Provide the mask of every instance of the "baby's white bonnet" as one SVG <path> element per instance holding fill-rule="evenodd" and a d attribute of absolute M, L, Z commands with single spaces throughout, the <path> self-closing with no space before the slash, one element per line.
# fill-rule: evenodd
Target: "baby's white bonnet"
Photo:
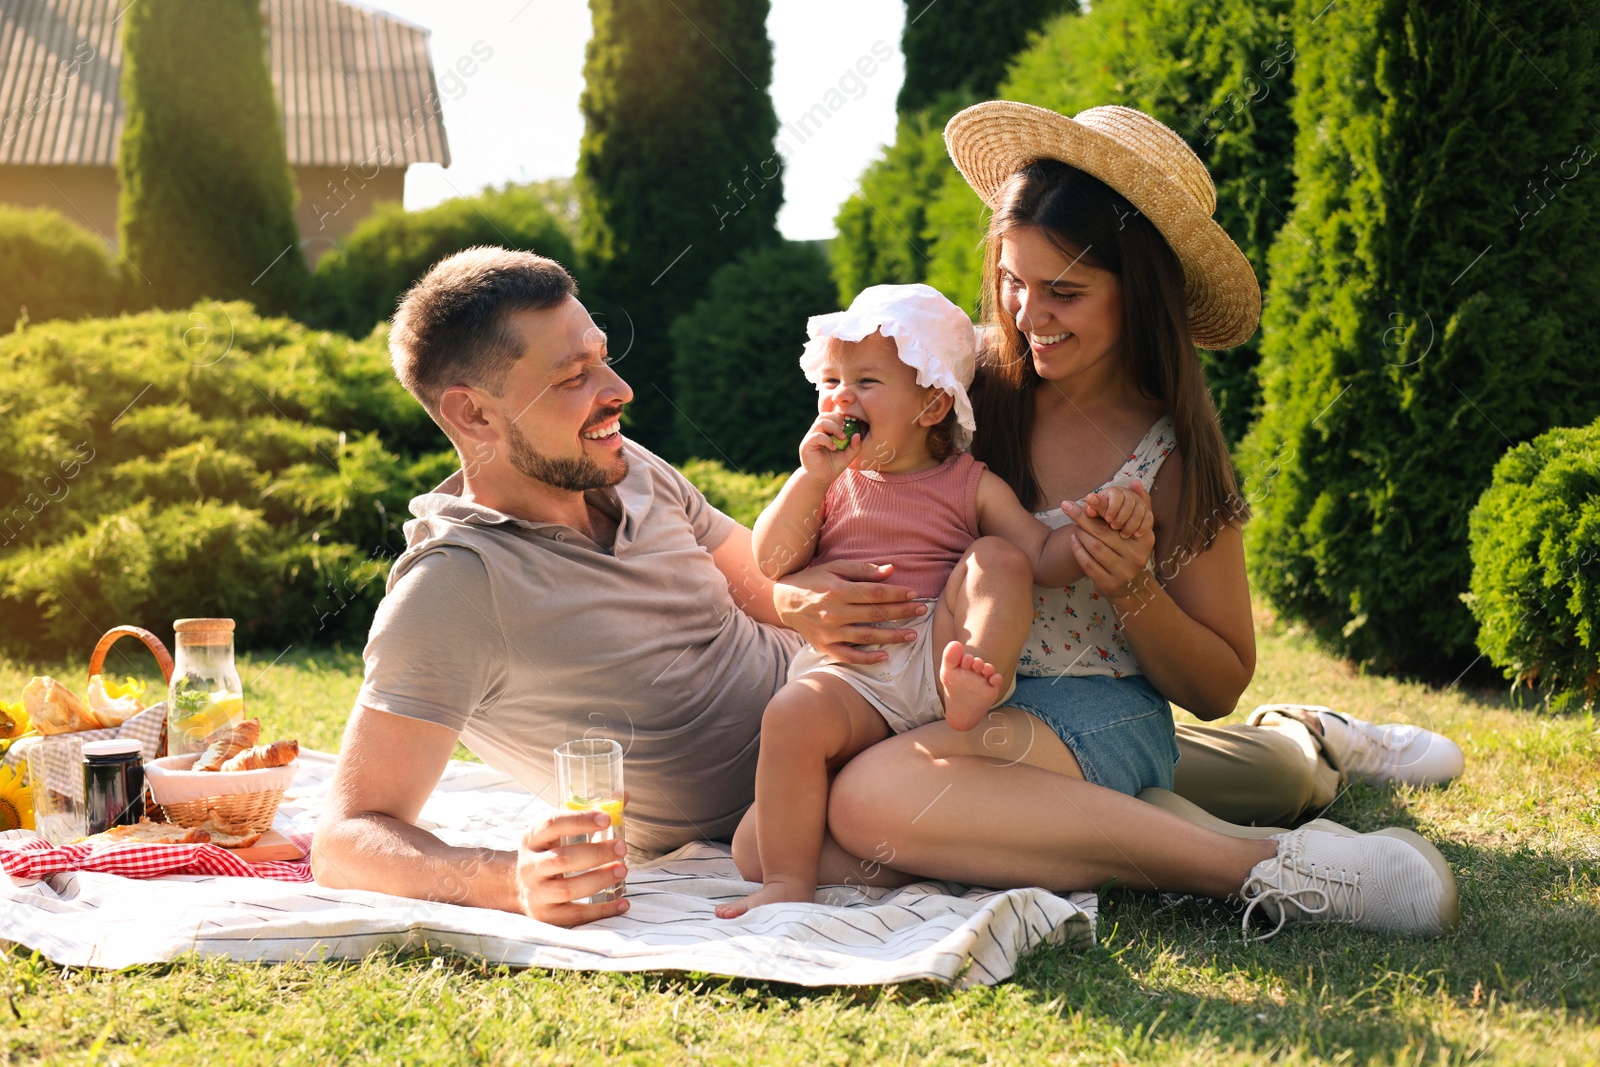
<path fill-rule="evenodd" d="M 829 338 L 857 342 L 878 331 L 895 342 L 901 361 L 916 370 L 918 386 L 939 388 L 952 395 L 959 428 L 955 443 L 960 450 L 968 448 L 976 425 L 968 392 L 974 376 L 977 350 L 976 329 L 966 314 L 930 285 L 920 284 L 874 285 L 863 290 L 845 311 L 813 316 L 807 322 L 809 339 L 799 362 L 809 381 L 819 383 Z"/>

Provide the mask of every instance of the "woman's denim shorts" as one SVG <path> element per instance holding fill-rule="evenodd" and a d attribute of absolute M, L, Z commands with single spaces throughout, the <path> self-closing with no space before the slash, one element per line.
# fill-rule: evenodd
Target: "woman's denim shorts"
<path fill-rule="evenodd" d="M 1131 796 L 1150 786 L 1172 790 L 1178 752 L 1170 703 L 1142 676 L 1058 676 L 1016 678 L 1016 691 L 1005 703 L 1031 713 L 1050 727 L 1076 758 L 1087 781 Z"/>

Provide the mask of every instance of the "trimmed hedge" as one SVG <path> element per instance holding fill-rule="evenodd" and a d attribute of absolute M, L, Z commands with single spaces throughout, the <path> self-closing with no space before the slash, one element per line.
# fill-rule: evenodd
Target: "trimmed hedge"
<path fill-rule="evenodd" d="M 1208 167 L 1218 190 L 1215 219 L 1241 247 L 1265 289 L 1268 250 L 1294 199 L 1292 85 L 1295 49 L 1290 0 L 1097 0 L 1088 12 L 1057 15 L 1015 59 L 998 97 L 1032 104 L 1070 115 L 1093 106 L 1117 104 L 1141 109 L 1176 130 Z M 987 211 L 955 170 L 949 167 L 925 217 L 932 243 L 926 280 L 964 308 L 977 305 Z M 1235 350 L 1200 353 L 1228 442 L 1236 443 L 1250 426 L 1260 397 L 1256 374 L 1260 334 Z"/>
<path fill-rule="evenodd" d="M 748 474 L 729 471 L 722 463 L 712 460 L 690 460 L 680 468 L 685 477 L 703 493 L 711 504 L 746 527 L 752 527 L 761 510 L 774 499 L 789 476 L 789 472 Z"/>
<path fill-rule="evenodd" d="M 1479 624 L 1477 647 L 1517 685 L 1538 685 L 1553 708 L 1592 707 L 1600 687 L 1600 423 L 1553 430 L 1507 452 L 1495 466 L 1492 482 L 1469 517 L 1472 566 L 1470 607 Z"/>
<path fill-rule="evenodd" d="M 382 590 L 388 561 L 404 547 L 400 530 L 411 495 L 436 483 L 457 464 L 423 411 L 395 382 L 381 334 L 359 343 L 280 319 L 260 318 L 244 303 L 202 303 L 184 311 L 32 326 L 0 338 L 0 478 L 0 592 L 7 604 L 0 639 L 6 649 L 42 658 L 86 653 L 102 630 L 125 622 L 160 629 L 181 616 L 225 615 L 238 619 L 242 645 L 279 648 L 308 641 L 362 641 Z"/>
<path fill-rule="evenodd" d="M 1272 249 L 1262 368 L 1263 415 L 1238 453 L 1246 479 L 1276 472 L 1245 531 L 1253 577 L 1277 607 L 1342 654 L 1379 668 L 1450 679 L 1474 658 L 1475 621 L 1461 600 L 1471 581 L 1467 518 L 1504 450 L 1559 425 L 1585 425 L 1600 414 L 1600 377 L 1593 369 L 1600 336 L 1600 181 L 1592 172 L 1600 113 L 1600 5 L 1593 0 L 1482 0 L 1477 5 L 1337 4 L 1306 0 L 1296 5 L 1297 208 Z"/>
<path fill-rule="evenodd" d="M 0 295 L 0 335 L 10 331 L 25 311 L 28 322 L 110 315 L 121 307 L 123 279 L 118 264 L 98 237 L 51 209 L 23 209 L 0 204 Z"/>
<path fill-rule="evenodd" d="M 403 550 L 409 500 L 458 468 L 456 453 L 393 376 L 382 330 L 359 342 L 282 319 L 260 318 L 244 303 L 200 303 L 182 312 L 152 312 L 112 319 L 32 324 L 0 338 L 0 593 L 0 651 L 42 660 L 85 654 L 105 628 L 131 622 L 162 633 L 177 617 L 219 615 L 238 619 L 240 647 L 279 651 L 292 643 L 363 643 L 392 559 Z M 718 462 L 692 462 L 684 472 L 721 509 L 748 525 L 777 491 L 785 475 L 735 474 Z M 832 296 L 818 252 L 812 249 L 813 288 Z"/>
<path fill-rule="evenodd" d="M 787 242 L 747 252 L 711 276 L 706 297 L 674 322 L 671 330 L 678 411 L 678 450 L 681 455 L 717 459 L 745 471 L 791 471 L 797 466 L 799 441 L 815 417 L 817 393 L 798 367 L 809 316 L 837 310 L 825 255 L 812 243 Z M 617 369 L 631 382 L 629 357 Z"/>
<path fill-rule="evenodd" d="M 407 213 L 399 203 L 383 202 L 335 249 L 318 261 L 308 322 L 362 338 L 393 315 L 400 296 L 435 263 L 454 253 L 481 244 L 538 252 L 574 270 L 575 256 L 569 235 L 571 220 L 552 212 L 552 206 L 570 211 L 569 192 L 548 182 L 534 185 L 509 185 L 471 197 L 450 199 L 428 209 Z"/>

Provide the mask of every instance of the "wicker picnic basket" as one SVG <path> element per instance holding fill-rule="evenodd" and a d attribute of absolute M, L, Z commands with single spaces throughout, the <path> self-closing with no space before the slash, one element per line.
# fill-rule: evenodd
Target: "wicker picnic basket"
<path fill-rule="evenodd" d="M 296 769 L 294 764 L 256 770 L 224 772 L 198 772 L 187 769 L 198 757 L 198 753 L 186 756 L 167 756 L 146 767 L 147 780 L 158 799 L 169 797 L 160 803 L 169 820 L 183 827 L 199 826 L 209 820 L 235 826 L 241 825 L 263 833 L 270 829 L 286 788 L 292 782 Z M 228 791 L 214 794 L 208 791 L 223 786 Z"/>
<path fill-rule="evenodd" d="M 218 823 L 246 826 L 253 831 L 269 831 L 287 785 L 294 779 L 294 764 L 279 768 L 226 773 L 192 772 L 186 769 L 198 756 L 168 756 L 168 729 L 163 721 L 155 762 L 146 766 L 146 811 L 154 821 L 166 820 L 184 827 L 198 826 L 213 818 Z M 89 675 L 99 674 L 112 644 L 124 637 L 137 637 L 154 656 L 168 685 L 174 670 L 174 660 L 161 640 L 149 631 L 133 626 L 120 626 L 106 632 L 98 642 L 90 659 Z M 197 781 L 206 788 L 202 795 L 194 788 Z M 221 792 L 211 793 L 209 789 L 220 786 Z"/>

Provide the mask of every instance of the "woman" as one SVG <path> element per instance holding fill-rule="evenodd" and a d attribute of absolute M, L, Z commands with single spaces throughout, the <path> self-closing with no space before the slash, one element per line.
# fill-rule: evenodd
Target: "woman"
<path fill-rule="evenodd" d="M 1072 513 L 1082 579 L 1065 592 L 1038 590 L 1034 631 L 1012 703 L 966 734 L 938 722 L 898 736 L 863 753 L 841 771 L 830 794 L 829 829 L 856 866 L 828 873 L 845 882 L 886 867 L 906 873 L 992 885 L 1042 885 L 1061 890 L 1119 885 L 1244 899 L 1282 923 L 1313 918 L 1430 936 L 1455 929 L 1458 908 L 1453 877 L 1438 850 L 1404 830 L 1361 836 L 1326 822 L 1264 839 L 1216 833 L 1132 797 L 1148 787 L 1171 788 L 1177 752 L 1168 697 L 1205 719 L 1229 714 L 1253 674 L 1255 650 L 1240 525 L 1247 518 L 1194 347 L 1227 348 L 1246 340 L 1257 324 L 1261 297 L 1248 262 L 1212 218 L 1216 193 L 1202 164 L 1174 132 L 1142 113 L 1121 107 L 1094 108 L 1071 119 L 1028 105 L 990 101 L 957 114 L 945 130 L 955 164 L 993 211 L 985 267 L 985 315 L 990 341 L 980 384 L 975 452 L 1045 518 L 1049 501 L 1079 500 L 1109 481 L 1147 484 L 1157 532 L 1153 558 L 1081 508 Z M 788 596 L 784 619 L 815 645 L 849 658 L 870 655 L 843 646 L 882 638 L 841 622 L 862 599 L 896 599 L 841 580 L 816 597 Z M 885 605 L 885 622 L 905 612 Z"/>

